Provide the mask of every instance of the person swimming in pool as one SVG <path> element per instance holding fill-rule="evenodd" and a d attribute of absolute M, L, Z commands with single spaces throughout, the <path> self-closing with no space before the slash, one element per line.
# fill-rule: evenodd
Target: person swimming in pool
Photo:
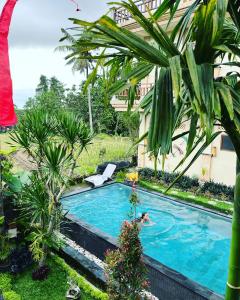
<path fill-rule="evenodd" d="M 143 212 L 141 216 L 142 217 L 137 218 L 136 221 L 138 223 L 144 226 L 150 226 L 154 224 L 155 223 L 151 222 L 149 215 L 147 212 Z"/>
<path fill-rule="evenodd" d="M 140 221 L 142 224 L 150 222 L 150 218 L 148 213 L 147 212 L 143 212 L 140 218 Z"/>

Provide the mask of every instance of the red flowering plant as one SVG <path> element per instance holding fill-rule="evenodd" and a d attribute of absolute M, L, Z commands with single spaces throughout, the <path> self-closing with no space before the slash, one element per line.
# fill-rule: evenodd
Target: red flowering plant
<path fill-rule="evenodd" d="M 142 291 L 148 287 L 147 276 L 147 271 L 143 259 L 143 250 L 139 236 L 140 228 L 136 222 L 133 220 L 131 221 L 124 221 L 121 228 L 121 232 L 119 238 L 119 249 L 112 251 L 107 251 L 106 256 L 106 265 L 105 270 L 107 279 L 108 291 L 111 300 L 133 300 L 144 299 Z M 130 200 L 131 204 L 136 206 L 138 202 L 136 199 L 136 193 L 133 189 L 134 197 L 132 193 Z M 132 196 L 134 199 L 133 203 L 131 202 Z"/>

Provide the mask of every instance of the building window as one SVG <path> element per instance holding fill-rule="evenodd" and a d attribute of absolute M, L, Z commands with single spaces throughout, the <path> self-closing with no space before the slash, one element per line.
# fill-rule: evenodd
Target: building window
<path fill-rule="evenodd" d="M 234 147 L 229 137 L 230 136 L 224 135 L 221 138 L 221 150 L 228 151 L 235 151 Z"/>

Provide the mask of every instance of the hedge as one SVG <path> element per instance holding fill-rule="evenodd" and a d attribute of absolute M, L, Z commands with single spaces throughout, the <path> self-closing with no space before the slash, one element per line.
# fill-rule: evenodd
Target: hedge
<path fill-rule="evenodd" d="M 21 296 L 16 293 L 17 292 L 12 291 L 8 291 L 3 293 L 4 300 L 21 300 Z"/>
<path fill-rule="evenodd" d="M 224 197 L 229 201 L 233 201 L 234 197 L 234 188 L 226 185 L 222 184 L 215 183 L 211 181 L 207 182 L 205 182 L 201 187 L 200 191 L 205 194 L 208 193 L 217 197 L 223 198 Z M 224 198 L 223 200 L 225 200 Z"/>
<path fill-rule="evenodd" d="M 82 292 L 83 290 L 84 294 L 94 300 L 109 300 L 109 298 L 107 294 L 101 291 L 95 287 L 90 283 L 76 271 L 67 264 L 63 259 L 58 256 L 53 254 L 52 256 L 54 261 L 59 265 L 60 265 L 63 270 L 67 273 L 69 277 L 75 281 L 81 290 Z"/>
<path fill-rule="evenodd" d="M 10 274 L 4 273 L 5 274 L 0 274 L 0 292 L 3 293 L 4 300 L 21 300 L 21 296 L 16 293 L 17 292 L 12 291 L 12 279 Z"/>
<path fill-rule="evenodd" d="M 192 178 L 185 175 L 180 178 L 176 183 L 175 186 L 181 190 L 186 191 L 195 191 L 200 194 L 213 196 L 218 198 L 222 200 L 233 202 L 234 196 L 234 187 L 228 186 L 223 184 L 215 183 L 211 181 L 200 184 L 199 178 Z M 157 178 L 155 178 L 155 173 L 153 169 L 147 168 L 142 168 L 139 172 L 141 178 L 147 180 L 156 180 L 164 185 L 168 185 L 174 181 L 178 177 L 179 173 L 171 173 L 160 171 L 157 172 Z"/>
<path fill-rule="evenodd" d="M 187 176 L 183 176 L 176 182 L 175 186 L 180 188 L 183 190 L 187 190 L 195 188 L 195 189 L 199 188 L 199 180 L 196 178 L 191 178 Z M 157 174 L 157 180 L 163 182 L 163 183 L 168 185 L 174 181 L 177 178 L 179 174 L 177 173 L 171 173 L 160 171 L 158 171 Z M 140 176 L 144 179 L 153 179 L 155 176 L 155 171 L 149 168 L 144 168 L 139 171 Z"/>
<path fill-rule="evenodd" d="M 0 274 L 0 291 L 3 292 L 8 291 L 12 289 L 12 280 L 10 275 L 6 273 L 2 273 L 4 274 Z"/>

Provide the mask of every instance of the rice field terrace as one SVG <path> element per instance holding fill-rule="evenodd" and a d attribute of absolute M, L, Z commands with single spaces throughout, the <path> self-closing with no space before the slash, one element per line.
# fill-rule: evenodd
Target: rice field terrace
<path fill-rule="evenodd" d="M 108 161 L 118 161 L 130 158 L 133 153 L 133 150 L 131 150 L 132 143 L 129 137 L 125 137 L 115 136 L 111 136 L 104 134 L 100 134 L 95 137 L 93 141 L 81 155 L 78 162 L 78 166 L 75 172 L 75 175 L 87 175 L 95 172 L 97 165 L 103 162 Z M 20 171 L 24 170 L 28 171 L 32 169 L 32 166 L 28 159 L 27 155 L 21 150 L 17 148 L 11 140 L 10 136 L 8 133 L 0 135 L 1 143 L 0 153 L 8 155 L 10 154 L 12 158 L 14 164 L 14 168 L 16 171 Z"/>

